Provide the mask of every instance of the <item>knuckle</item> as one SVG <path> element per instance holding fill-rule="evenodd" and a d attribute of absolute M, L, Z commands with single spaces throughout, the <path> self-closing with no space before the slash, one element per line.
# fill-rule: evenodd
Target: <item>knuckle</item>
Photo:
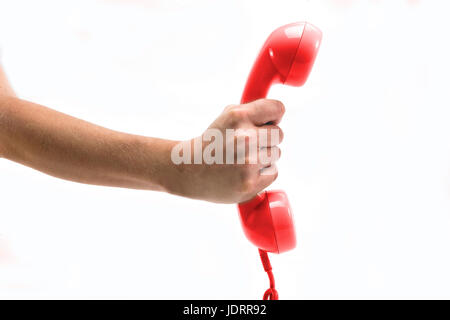
<path fill-rule="evenodd" d="M 281 143 L 283 141 L 284 137 L 284 133 L 282 129 L 278 126 L 276 126 L 270 130 L 278 133 L 278 135 L 277 135 L 272 132 L 271 133 L 271 138 L 275 139 L 272 141 L 272 145 L 277 145 Z"/>
<path fill-rule="evenodd" d="M 285 108 L 284 104 L 280 101 L 279 100 L 275 100 L 276 106 L 277 107 L 280 114 L 283 115 L 285 112 Z"/>
<path fill-rule="evenodd" d="M 279 135 L 279 143 L 281 143 L 284 138 L 284 134 L 283 130 L 279 127 L 277 127 L 277 128 Z"/>
<path fill-rule="evenodd" d="M 284 134 L 283 130 L 280 129 L 280 133 L 279 142 L 280 144 L 284 139 Z"/>
<path fill-rule="evenodd" d="M 281 149 L 278 147 L 276 147 L 277 157 L 278 160 L 281 156 Z"/>
<path fill-rule="evenodd" d="M 281 101 L 277 100 L 268 100 L 269 104 L 270 102 L 271 107 L 275 109 L 277 114 L 282 115 L 280 116 L 284 115 L 285 111 L 285 107 L 283 103 Z"/>
<path fill-rule="evenodd" d="M 230 123 L 234 125 L 239 123 L 244 119 L 245 119 L 245 109 L 231 108 L 227 111 L 228 121 L 229 119 Z"/>
<path fill-rule="evenodd" d="M 240 151 L 247 153 L 253 151 L 250 149 L 249 151 L 250 145 L 252 143 L 256 145 L 258 141 L 258 131 L 251 128 L 239 128 L 237 129 L 236 129 L 234 134 L 235 142 Z"/>
<path fill-rule="evenodd" d="M 272 158 L 274 162 L 278 161 L 280 159 L 281 155 L 281 149 L 278 147 L 274 147 Z"/>
<path fill-rule="evenodd" d="M 281 155 L 281 149 L 275 146 L 273 147 L 266 148 L 261 150 L 258 161 L 259 164 L 265 166 L 269 166 L 279 160 Z"/>
<path fill-rule="evenodd" d="M 279 153 L 279 148 L 276 146 L 271 146 L 273 147 L 268 147 L 267 150 L 267 155 L 272 158 L 275 158 Z"/>
<path fill-rule="evenodd" d="M 236 107 L 238 105 L 232 104 L 228 105 L 224 108 L 224 111 L 228 111 Z"/>

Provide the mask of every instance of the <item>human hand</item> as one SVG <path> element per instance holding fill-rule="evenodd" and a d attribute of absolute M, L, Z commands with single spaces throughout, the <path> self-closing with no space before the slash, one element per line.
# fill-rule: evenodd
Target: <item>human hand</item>
<path fill-rule="evenodd" d="M 267 187 L 276 179 L 278 174 L 275 163 L 280 158 L 280 151 L 278 144 L 283 140 L 283 133 L 278 125 L 282 118 L 285 111 L 284 105 L 279 101 L 267 99 L 262 99 L 246 104 L 227 106 L 222 113 L 201 136 L 178 144 L 172 150 L 172 160 L 175 164 L 175 170 L 169 179 L 168 192 L 192 198 L 223 203 L 234 203 L 248 201 L 259 192 Z"/>

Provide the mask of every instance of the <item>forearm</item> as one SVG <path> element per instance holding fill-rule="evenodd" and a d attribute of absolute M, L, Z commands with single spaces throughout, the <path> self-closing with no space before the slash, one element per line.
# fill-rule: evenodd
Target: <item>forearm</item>
<path fill-rule="evenodd" d="M 170 159 L 170 152 L 175 142 L 166 140 L 144 137 L 122 133 L 103 128 L 33 103 L 9 96 L 0 96 L 0 150 L 5 158 L 20 163 L 56 177 L 73 181 L 90 184 L 131 188 L 166 191 L 173 165 Z"/>
<path fill-rule="evenodd" d="M 81 183 L 128 188 L 163 191 L 186 197 L 224 203 L 234 203 L 248 200 L 272 183 L 277 177 L 276 170 L 272 173 L 267 173 L 279 156 L 278 142 L 264 142 L 250 154 L 250 150 L 241 154 L 242 160 L 232 164 L 210 163 L 193 164 L 187 163 L 176 165 L 171 158 L 173 148 L 179 142 L 127 134 L 114 131 L 86 122 L 34 103 L 17 98 L 0 66 L 0 156 L 56 177 Z M 227 129 L 232 129 L 233 135 L 226 138 L 226 143 L 216 145 L 218 154 L 225 154 L 230 148 L 235 149 L 239 141 L 247 139 L 244 133 L 254 129 L 259 142 L 259 132 L 280 131 L 277 125 L 283 116 L 284 108 L 280 102 L 264 99 L 241 105 L 229 105 L 208 129 L 225 135 Z M 273 163 L 259 162 L 250 164 L 249 159 L 260 159 L 263 153 L 275 155 Z M 212 139 L 206 132 L 200 138 L 206 143 Z M 192 147 L 194 139 L 185 141 Z"/>

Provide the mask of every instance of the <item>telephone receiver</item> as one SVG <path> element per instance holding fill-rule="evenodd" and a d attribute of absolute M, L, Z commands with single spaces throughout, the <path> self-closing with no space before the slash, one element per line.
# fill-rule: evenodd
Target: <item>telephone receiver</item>
<path fill-rule="evenodd" d="M 242 104 L 266 97 L 271 86 L 275 84 L 281 84 L 299 87 L 305 83 L 314 63 L 322 38 L 322 33 L 318 28 L 307 22 L 296 22 L 281 27 L 272 32 L 264 44 L 249 74 L 241 100 Z M 296 238 L 292 212 L 287 196 L 284 191 L 264 191 L 258 194 L 251 200 L 238 204 L 239 215 L 244 232 L 249 241 L 259 248 L 259 252 L 265 269 L 269 276 L 270 282 L 270 287 L 264 295 L 263 299 L 278 299 L 278 294 L 275 288 L 275 284 L 267 252 L 278 254 L 296 248 Z"/>

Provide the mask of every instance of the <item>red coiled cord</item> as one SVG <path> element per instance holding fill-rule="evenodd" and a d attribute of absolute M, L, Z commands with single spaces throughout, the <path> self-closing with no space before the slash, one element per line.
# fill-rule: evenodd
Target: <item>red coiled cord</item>
<path fill-rule="evenodd" d="M 263 250 L 259 249 L 258 248 L 260 256 L 264 269 L 268 275 L 270 283 L 270 288 L 265 291 L 263 298 L 263 300 L 278 300 L 278 293 L 276 289 L 275 288 L 275 280 L 272 272 L 272 268 L 267 252 Z"/>

